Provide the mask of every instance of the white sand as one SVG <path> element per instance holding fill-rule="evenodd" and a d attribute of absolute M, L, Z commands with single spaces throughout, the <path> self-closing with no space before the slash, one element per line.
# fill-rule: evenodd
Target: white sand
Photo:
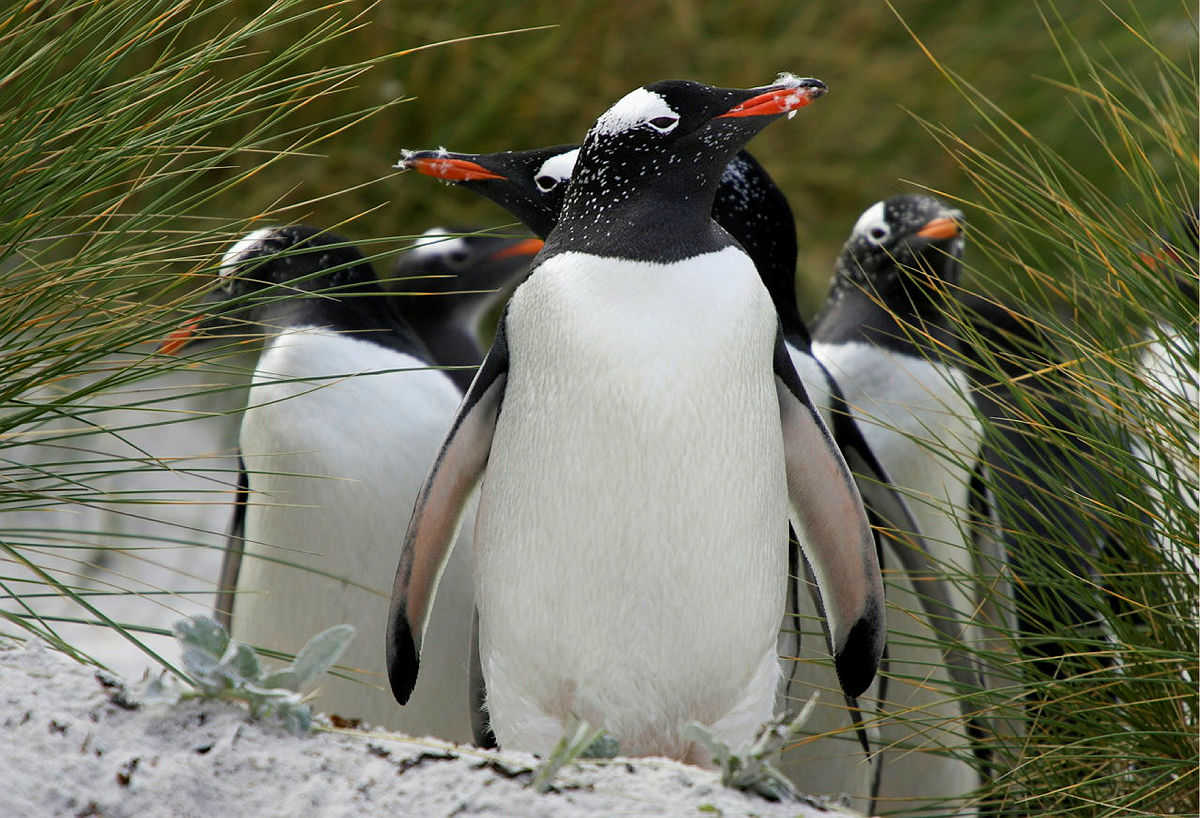
<path fill-rule="evenodd" d="M 542 795 L 527 786 L 538 759 L 523 753 L 496 753 L 388 733 L 329 729 L 298 739 L 269 724 L 251 722 L 240 704 L 195 700 L 174 706 L 134 704 L 124 698 L 135 685 L 97 672 L 35 642 L 22 645 L 5 639 L 0 642 L 0 765 L 6 780 L 0 791 L 0 816 L 67 816 L 142 817 L 283 816 L 510 816 L 526 818 L 585 816 L 759 816 L 769 818 L 853 815 L 846 811 L 798 802 L 773 803 L 722 787 L 715 772 L 660 759 L 619 760 L 568 765 L 555 778 L 556 791 Z"/>

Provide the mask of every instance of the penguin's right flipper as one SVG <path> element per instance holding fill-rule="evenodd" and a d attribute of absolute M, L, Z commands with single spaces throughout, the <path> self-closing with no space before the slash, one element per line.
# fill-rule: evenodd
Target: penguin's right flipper
<path fill-rule="evenodd" d="M 777 337 L 774 358 L 774 370 L 781 417 L 789 498 L 793 513 L 803 534 L 804 553 L 815 576 L 832 636 L 836 673 L 846 695 L 857 696 L 863 693 L 873 680 L 884 646 L 886 631 L 883 587 L 873 535 L 852 474 L 799 379 L 780 333 Z"/>
<path fill-rule="evenodd" d="M 393 589 L 386 636 L 386 657 L 389 680 L 395 698 L 403 705 L 409 699 L 416 684 L 421 646 L 440 577 L 461 524 L 463 513 L 470 497 L 482 477 L 487 462 L 507 378 L 508 352 L 502 318 L 494 341 L 458 411 L 421 490 L 404 541 Z"/>
<path fill-rule="evenodd" d="M 248 474 L 243 460 L 239 452 L 238 461 L 238 478 L 232 515 L 227 533 L 224 557 L 219 577 L 214 608 L 214 618 L 227 632 L 231 632 L 231 623 L 238 579 L 244 550 L 245 520 L 249 497 Z"/>

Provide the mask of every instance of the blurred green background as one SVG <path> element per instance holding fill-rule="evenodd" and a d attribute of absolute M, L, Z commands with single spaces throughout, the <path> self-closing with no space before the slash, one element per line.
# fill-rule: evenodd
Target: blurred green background
<path fill-rule="evenodd" d="M 794 120 L 770 127 L 749 146 L 790 196 L 800 237 L 799 284 L 803 311 L 810 316 L 823 300 L 834 257 L 858 214 L 877 199 L 922 185 L 951 197 L 972 195 L 952 156 L 929 135 L 921 121 L 945 125 L 970 138 L 978 117 L 913 38 L 1051 147 L 1070 157 L 1102 190 L 1118 190 L 1113 163 L 1090 145 L 1067 93 L 1053 84 L 1068 81 L 1072 54 L 1061 55 L 1046 27 L 1061 31 L 1065 19 L 1073 36 L 1153 86 L 1157 59 L 1103 4 L 1094 0 L 1059 0 L 1051 9 L 1034 2 L 901 2 L 893 9 L 879 0 L 743 3 L 666 0 L 632 3 L 534 1 L 506 4 L 459 0 L 453 2 L 349 4 L 344 9 L 361 13 L 362 30 L 317 54 L 315 66 L 354 61 L 462 37 L 534 26 L 553 28 L 439 46 L 379 62 L 342 93 L 306 105 L 298 118 L 315 124 L 362 108 L 377 113 L 329 137 L 321 155 L 289 158 L 215 206 L 223 217 L 252 217 L 279 203 L 318 200 L 287 215 L 323 227 L 338 225 L 354 241 L 384 240 L 372 252 L 402 247 L 405 242 L 385 240 L 445 223 L 497 226 L 510 220 L 492 204 L 420 176 L 390 170 L 402 147 L 484 152 L 578 141 L 596 116 L 630 89 L 657 79 L 682 77 L 725 86 L 759 86 L 783 70 L 824 79 L 832 92 Z M 1194 8 L 1171 0 L 1113 5 L 1116 12 L 1141 26 L 1173 62 L 1195 62 Z M 275 50 L 304 33 L 302 25 L 275 30 L 262 48 Z M 229 9 L 246 18 L 257 4 L 238 1 Z M 967 207 L 968 222 L 987 231 L 986 218 Z"/>

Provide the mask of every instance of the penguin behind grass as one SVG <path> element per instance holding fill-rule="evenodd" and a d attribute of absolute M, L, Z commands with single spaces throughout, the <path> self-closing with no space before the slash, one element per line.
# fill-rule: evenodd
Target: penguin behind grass
<path fill-rule="evenodd" d="M 976 578 L 981 570 L 996 574 L 1000 566 L 976 564 L 970 536 L 972 478 L 978 467 L 983 430 L 972 401 L 969 381 L 946 308 L 958 290 L 961 276 L 962 215 L 932 197 L 905 195 L 878 202 L 860 216 L 839 256 L 829 297 L 813 325 L 813 350 L 840 385 L 866 439 L 897 487 L 904 492 L 932 557 L 933 568 L 944 578 L 961 640 L 981 646 L 984 633 L 978 608 L 986 592 Z M 887 671 L 878 689 L 880 764 L 876 808 L 883 812 L 923 805 L 936 807 L 935 797 L 964 799 L 982 783 L 974 760 L 973 728 L 956 696 L 978 690 L 980 682 L 964 685 L 961 672 L 947 662 L 932 624 L 914 619 L 908 611 L 920 610 L 922 592 L 914 574 L 890 574 Z M 956 808 L 973 812 L 962 799 Z"/>
<path fill-rule="evenodd" d="M 233 637 L 254 646 L 294 653 L 314 634 L 339 622 L 355 625 L 358 634 L 340 661 L 345 676 L 324 676 L 316 709 L 415 734 L 465 742 L 471 739 L 467 662 L 472 608 L 470 531 L 464 532 L 442 578 L 443 591 L 430 619 L 428 669 L 406 710 L 398 707 L 387 690 L 381 646 L 387 614 L 386 578 L 393 573 L 397 538 L 407 525 L 420 486 L 462 395 L 448 375 L 432 367 L 428 352 L 410 326 L 394 312 L 371 267 L 358 250 L 336 236 L 303 225 L 257 229 L 233 245 L 221 262 L 217 286 L 204 301 L 210 316 L 186 326 L 164 344 L 164 351 L 177 352 L 196 332 L 264 338 L 240 429 L 241 482 L 223 570 L 218 616 L 230 625 Z"/>

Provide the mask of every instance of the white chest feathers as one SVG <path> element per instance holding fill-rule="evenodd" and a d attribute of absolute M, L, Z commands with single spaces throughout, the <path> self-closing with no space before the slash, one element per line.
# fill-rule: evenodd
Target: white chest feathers
<path fill-rule="evenodd" d="M 471 611 L 469 530 L 460 541 L 446 570 L 430 624 L 430 649 L 421 681 L 409 706 L 401 710 L 387 689 L 382 649 L 389 594 L 401 541 L 420 487 L 461 398 L 451 381 L 416 358 L 334 332 L 307 327 L 268 340 L 259 361 L 241 431 L 241 442 L 251 493 L 245 528 L 247 541 L 234 606 L 233 630 L 238 639 L 293 652 L 318 631 L 343 621 L 356 625 L 357 636 L 340 663 L 359 671 L 352 680 L 325 677 L 318 708 L 421 735 L 431 734 L 454 740 L 470 739 L 466 661 Z"/>
<path fill-rule="evenodd" d="M 974 412 L 967 379 L 962 372 L 951 366 L 902 354 L 865 343 L 830 344 L 814 343 L 813 350 L 842 389 L 864 436 L 895 485 L 911 498 L 910 505 L 924 536 L 934 542 L 965 546 L 962 533 L 970 479 L 982 438 L 982 427 Z M 961 554 L 964 565 L 969 555 Z"/>
<path fill-rule="evenodd" d="M 511 368 L 480 497 L 476 542 L 482 656 L 494 729 L 502 745 L 547 752 L 572 711 L 615 734 L 624 752 L 685 755 L 684 725 L 691 719 L 720 727 L 734 712 L 748 735 L 754 719 L 770 715 L 777 670 L 773 649 L 783 607 L 787 513 L 779 408 L 771 365 L 778 319 L 752 265 L 740 249 L 729 249 L 675 264 L 650 264 L 565 253 L 543 262 L 510 301 L 506 322 Z"/>

